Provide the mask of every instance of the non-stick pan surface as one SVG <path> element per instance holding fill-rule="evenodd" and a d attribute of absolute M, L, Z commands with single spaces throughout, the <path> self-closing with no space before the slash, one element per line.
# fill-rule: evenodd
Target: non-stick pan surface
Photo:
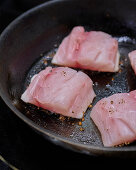
<path fill-rule="evenodd" d="M 95 155 L 120 156 L 136 156 L 136 144 L 135 142 L 127 146 L 119 147 L 104 147 L 101 140 L 100 134 L 90 117 L 90 113 L 92 108 L 88 108 L 85 114 L 85 119 L 80 126 L 78 120 L 70 118 L 65 118 L 50 112 L 25 103 L 20 100 L 20 97 L 28 85 L 32 76 L 40 71 L 49 65 L 56 67 L 51 64 L 51 60 L 63 38 L 69 33 L 74 26 L 80 25 L 84 26 L 87 31 L 94 30 L 98 30 L 106 32 L 110 34 L 118 40 L 119 44 L 119 51 L 121 55 L 120 62 L 120 69 L 118 73 L 107 73 L 95 72 L 84 70 L 84 72 L 90 76 L 94 83 L 94 89 L 97 96 L 92 104 L 93 106 L 101 99 L 116 93 L 127 92 L 136 89 L 136 77 L 130 65 L 128 57 L 128 53 L 136 48 L 136 10 L 135 12 L 136 1 L 127 0 L 127 1 L 119 0 L 104 1 L 98 0 L 66 0 L 62 1 L 52 1 L 41 5 L 25 13 L 10 24 L 2 34 L 0 38 L 0 95 L 13 112 L 40 134 L 54 142 L 65 147 L 71 148 L 75 150 Z"/>

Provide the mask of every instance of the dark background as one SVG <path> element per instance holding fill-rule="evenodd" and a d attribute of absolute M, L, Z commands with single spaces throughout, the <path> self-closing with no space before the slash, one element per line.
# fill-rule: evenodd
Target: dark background
<path fill-rule="evenodd" d="M 131 165 L 131 168 L 135 164 L 135 160 L 129 159 L 116 158 L 94 157 L 73 152 L 62 148 L 51 143 L 40 136 L 31 129 L 23 122 L 19 118 L 15 116 L 0 98 L 0 153 L 8 162 L 12 164 L 16 167 L 23 170 L 41 170 L 55 168 L 60 169 L 64 168 L 75 169 L 90 169 L 99 167 L 102 168 L 117 168 L 120 164 L 123 168 L 127 164 Z M 45 0 L 0 0 L 0 34 L 8 24 L 18 16 L 25 11 L 41 3 L 45 2 Z M 0 161 L 0 170 L 6 170 L 11 169 L 7 165 Z"/>

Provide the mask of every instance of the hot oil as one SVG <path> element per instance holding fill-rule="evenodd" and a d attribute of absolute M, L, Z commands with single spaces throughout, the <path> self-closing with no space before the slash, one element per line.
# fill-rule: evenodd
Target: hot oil
<path fill-rule="evenodd" d="M 73 141 L 85 144 L 90 144 L 100 146 L 98 145 L 102 145 L 101 138 L 98 130 L 90 118 L 90 114 L 93 107 L 100 99 L 104 98 L 116 93 L 121 93 L 128 92 L 132 90 L 136 89 L 136 77 L 131 67 L 128 55 L 129 52 L 136 49 L 136 43 L 135 39 L 133 39 L 127 36 L 116 36 L 115 38 L 118 40 L 119 44 L 120 60 L 119 71 L 115 73 L 110 73 L 100 72 L 85 70 L 80 70 L 85 73 L 92 79 L 93 83 L 93 87 L 96 94 L 97 95 L 90 107 L 87 110 L 84 117 L 84 121 L 70 118 L 65 118 L 53 113 L 34 106 L 30 104 L 23 103 L 24 109 L 27 117 L 28 117 L 36 123 L 41 126 L 48 130 Z M 30 70 L 27 75 L 24 87 L 24 91 L 27 88 L 33 75 L 37 74 L 48 66 L 57 67 L 57 66 L 51 64 L 51 61 L 58 48 L 58 44 L 54 44 L 54 48 L 50 51 L 39 55 L 39 60 L 33 64 Z M 79 70 L 81 69 L 76 69 Z"/>

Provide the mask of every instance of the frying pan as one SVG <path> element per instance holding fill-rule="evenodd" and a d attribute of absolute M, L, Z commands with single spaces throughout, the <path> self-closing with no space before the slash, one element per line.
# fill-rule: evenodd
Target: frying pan
<path fill-rule="evenodd" d="M 60 0 L 56 1 L 50 1 L 34 8 L 26 12 L 11 23 L 0 36 L 0 94 L 3 99 L 9 108 L 21 119 L 37 132 L 46 138 L 58 145 L 80 152 L 92 155 L 119 156 L 122 157 L 136 157 L 136 144 L 135 142 L 129 145 L 122 147 L 104 147 L 102 143 L 100 134 L 90 117 L 90 113 L 92 108 L 88 108 L 85 114 L 85 119 L 82 123 L 82 131 L 78 120 L 67 118 L 64 119 L 58 115 L 45 110 L 39 109 L 34 106 L 27 104 L 20 100 L 20 97 L 30 82 L 30 78 L 48 65 L 51 65 L 51 59 L 58 47 L 64 37 L 69 34 L 69 33 L 74 26 L 80 25 L 84 26 L 86 30 L 98 30 L 106 32 L 110 34 L 118 40 L 119 44 L 119 50 L 121 55 L 120 62 L 120 71 L 117 73 L 106 73 L 94 72 L 85 70 L 85 73 L 90 76 L 94 83 L 94 89 L 97 96 L 92 104 L 94 106 L 101 98 L 109 96 L 115 93 L 127 92 L 136 89 L 136 77 L 130 65 L 128 57 L 128 53 L 136 48 L 136 9 L 135 11 L 136 1 L 132 0 L 102 0 Z"/>

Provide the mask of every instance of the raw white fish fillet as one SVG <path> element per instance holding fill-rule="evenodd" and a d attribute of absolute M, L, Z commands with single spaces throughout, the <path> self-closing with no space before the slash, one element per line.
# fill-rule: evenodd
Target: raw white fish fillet
<path fill-rule="evenodd" d="M 60 67 L 56 68 L 48 67 L 47 68 L 39 73 L 39 74 L 35 75 L 26 91 L 22 94 L 21 98 L 24 102 L 33 104 L 39 107 L 58 113 L 62 115 L 80 119 L 81 118 L 82 118 L 84 113 L 89 105 L 92 101 L 95 96 L 95 94 L 92 85 L 93 84 L 91 79 L 84 73 L 80 71 L 78 73 L 77 71 L 67 67 Z"/>
<path fill-rule="evenodd" d="M 115 94 L 109 97 L 101 99 L 102 100 L 98 101 L 96 105 L 94 106 L 90 115 L 92 119 L 98 128 L 101 134 L 102 138 L 103 144 L 108 147 L 126 143 L 129 143 L 135 140 L 136 140 L 136 90 L 133 91 L 129 93 L 123 93 Z"/>
<path fill-rule="evenodd" d="M 66 66 L 84 69 L 106 72 L 117 72 L 119 69 L 119 60 L 118 43 L 116 39 L 112 38 L 109 34 L 99 31 L 95 31 L 85 32 L 84 28 L 80 26 L 76 26 L 78 27 L 74 27 L 70 34 L 66 37 L 64 39 L 60 45 L 54 57 L 53 58 L 52 63 L 57 65 Z"/>
<path fill-rule="evenodd" d="M 132 67 L 136 75 L 136 50 L 133 51 L 128 54 L 130 61 Z"/>

